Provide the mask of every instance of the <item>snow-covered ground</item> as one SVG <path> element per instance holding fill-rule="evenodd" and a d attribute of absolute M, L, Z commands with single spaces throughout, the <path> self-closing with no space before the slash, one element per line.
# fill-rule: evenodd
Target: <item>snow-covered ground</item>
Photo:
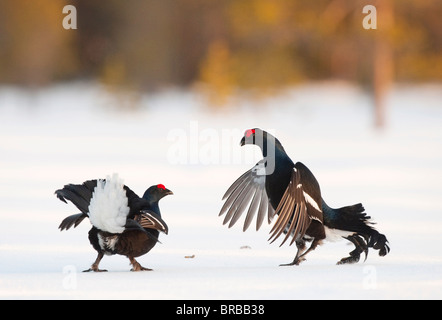
<path fill-rule="evenodd" d="M 382 131 L 373 130 L 370 97 L 359 89 L 342 83 L 325 83 L 294 88 L 269 99 L 252 101 L 241 98 L 223 109 L 211 108 L 201 96 L 177 90 L 169 90 L 153 95 L 114 96 L 96 84 L 63 85 L 31 92 L 11 87 L 0 88 L 0 299 L 276 299 L 391 299 L 442 299 L 442 210 L 439 202 L 442 198 L 442 88 L 436 85 L 395 87 L 388 99 L 388 127 Z M 250 168 L 259 158 L 259 151 L 252 146 L 240 147 L 239 142 L 245 129 L 258 126 L 276 134 L 294 161 L 302 161 L 312 170 L 321 184 L 323 196 L 329 205 L 337 207 L 361 202 L 390 242 L 391 252 L 385 258 L 370 250 L 366 263 L 340 266 L 334 264 L 353 249 L 346 242 L 326 243 L 312 252 L 300 267 L 278 267 L 294 258 L 296 248 L 267 243 L 269 226 L 243 233 L 239 224 L 230 229 L 222 225 L 223 218 L 218 216 L 223 193 L 240 174 Z M 86 238 L 90 225 L 87 220 L 75 229 L 61 233 L 57 228 L 63 218 L 78 211 L 73 205 L 60 202 L 52 193 L 65 184 L 103 177 L 116 171 L 133 190 L 140 194 L 151 185 L 161 183 L 173 191 L 175 195 L 164 198 L 160 204 L 169 232 L 150 253 L 137 259 L 142 265 L 153 268 L 154 272 L 131 273 L 128 259 L 120 256 L 105 257 L 100 266 L 109 273 L 80 273 L 94 261 L 96 254 Z M 120 103 L 132 108 L 130 112 L 114 107 Z"/>

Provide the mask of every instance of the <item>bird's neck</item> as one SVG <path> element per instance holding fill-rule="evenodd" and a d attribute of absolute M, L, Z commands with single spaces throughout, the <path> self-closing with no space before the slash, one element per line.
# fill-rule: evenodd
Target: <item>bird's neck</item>
<path fill-rule="evenodd" d="M 270 140 L 266 139 L 261 147 L 261 150 L 264 158 L 274 157 L 275 155 L 275 141 Z"/>
<path fill-rule="evenodd" d="M 275 147 L 273 152 L 271 152 L 267 155 L 266 164 L 269 173 L 266 178 L 266 190 L 269 201 L 275 211 L 279 204 L 284 193 L 290 181 L 291 176 L 294 165 L 293 161 L 289 157 L 280 143 L 276 141 Z M 273 165 L 273 171 L 271 170 Z"/>
<path fill-rule="evenodd" d="M 291 162 L 282 145 L 279 140 L 274 137 L 269 135 L 263 142 L 260 146 L 267 167 L 272 166 L 277 166 L 281 161 L 283 162 L 287 161 Z M 272 168 L 267 168 L 270 169 Z"/>
<path fill-rule="evenodd" d="M 149 206 L 152 211 L 160 216 L 161 216 L 159 205 L 159 201 L 158 199 L 154 199 L 149 195 L 145 195 L 147 194 L 143 195 L 143 198 L 149 202 Z"/>
<path fill-rule="evenodd" d="M 154 201 L 156 202 L 153 202 L 150 204 L 151 208 L 151 210 L 160 216 L 161 216 L 159 205 L 158 201 Z"/>

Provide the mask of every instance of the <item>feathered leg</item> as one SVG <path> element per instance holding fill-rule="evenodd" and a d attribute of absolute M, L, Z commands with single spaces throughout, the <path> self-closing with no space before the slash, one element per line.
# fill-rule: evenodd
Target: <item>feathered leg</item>
<path fill-rule="evenodd" d="M 315 250 L 317 246 L 322 244 L 322 239 L 314 239 L 311 245 L 308 250 L 301 255 L 298 259 L 299 262 L 297 264 L 299 265 L 302 261 L 306 260 L 305 256 L 311 251 Z"/>
<path fill-rule="evenodd" d="M 95 261 L 89 269 L 82 271 L 84 272 L 88 272 L 92 271 L 97 272 L 106 272 L 108 271 L 103 269 L 103 270 L 98 268 L 100 262 L 104 255 L 104 252 L 100 251 Z"/>
<path fill-rule="evenodd" d="M 364 252 L 365 254 L 365 261 L 367 257 L 368 253 L 368 247 L 366 242 L 362 237 L 357 234 L 352 235 L 345 238 L 354 244 L 356 248 L 351 252 L 349 257 L 343 258 L 339 261 L 337 263 L 338 265 L 347 264 L 357 263 L 359 261 L 361 253 Z"/>
<path fill-rule="evenodd" d="M 296 246 L 297 244 L 298 251 L 296 256 L 292 262 L 288 264 L 282 264 L 279 266 L 287 266 L 298 265 L 302 262 L 306 260 L 305 256 L 310 252 L 314 250 L 315 250 L 318 245 L 322 244 L 322 239 L 314 239 L 311 245 L 307 251 L 303 252 L 305 249 L 305 242 L 304 240 L 296 241 Z"/>
<path fill-rule="evenodd" d="M 390 249 L 386 236 L 382 234 L 375 230 L 374 229 L 372 233 L 370 236 L 370 240 L 368 241 L 368 245 L 369 247 L 373 247 L 374 249 L 379 250 L 379 256 L 384 256 L 389 253 Z"/>
<path fill-rule="evenodd" d="M 297 253 L 294 259 L 291 263 L 285 264 L 280 264 L 280 266 L 288 266 L 299 265 L 301 261 L 299 261 L 299 257 L 304 251 L 306 247 L 305 242 L 303 239 L 300 239 L 295 241 L 297 248 Z"/>

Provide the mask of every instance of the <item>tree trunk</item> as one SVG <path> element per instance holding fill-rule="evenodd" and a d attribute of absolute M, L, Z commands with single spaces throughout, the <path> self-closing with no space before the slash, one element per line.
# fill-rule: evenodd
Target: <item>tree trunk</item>
<path fill-rule="evenodd" d="M 376 6 L 378 17 L 378 28 L 376 37 L 374 50 L 373 77 L 374 100 L 375 110 L 375 126 L 378 128 L 384 128 L 386 124 L 386 97 L 391 88 L 394 76 L 394 67 L 392 46 L 391 45 L 389 35 L 394 23 L 393 2 L 392 0 L 378 0 Z"/>

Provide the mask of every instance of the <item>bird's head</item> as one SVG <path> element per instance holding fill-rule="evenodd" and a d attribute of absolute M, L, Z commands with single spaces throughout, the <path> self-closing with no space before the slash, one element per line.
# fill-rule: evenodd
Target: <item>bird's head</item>
<path fill-rule="evenodd" d="M 261 141 L 264 133 L 264 131 L 258 128 L 252 128 L 254 129 L 249 129 L 245 131 L 244 135 L 241 140 L 240 142 L 240 146 L 243 146 L 247 144 L 258 144 L 259 146 L 260 139 Z"/>
<path fill-rule="evenodd" d="M 250 129 L 246 130 L 240 142 L 240 146 L 243 146 L 249 144 L 255 145 L 259 146 L 262 150 L 269 144 L 273 145 L 276 138 L 272 135 L 266 131 L 263 130 L 259 128 L 252 128 L 254 129 Z"/>
<path fill-rule="evenodd" d="M 259 128 L 255 128 L 246 130 L 240 142 L 240 147 L 249 144 L 258 146 L 261 150 L 264 158 L 265 168 L 265 174 L 273 174 L 275 167 L 275 153 L 277 149 L 283 151 L 282 145 L 280 143 L 273 135 Z"/>
<path fill-rule="evenodd" d="M 142 198 L 147 199 L 152 202 L 156 202 L 168 195 L 173 195 L 173 192 L 165 187 L 163 184 L 157 184 L 159 185 L 154 185 L 147 189 L 144 194 Z"/>

